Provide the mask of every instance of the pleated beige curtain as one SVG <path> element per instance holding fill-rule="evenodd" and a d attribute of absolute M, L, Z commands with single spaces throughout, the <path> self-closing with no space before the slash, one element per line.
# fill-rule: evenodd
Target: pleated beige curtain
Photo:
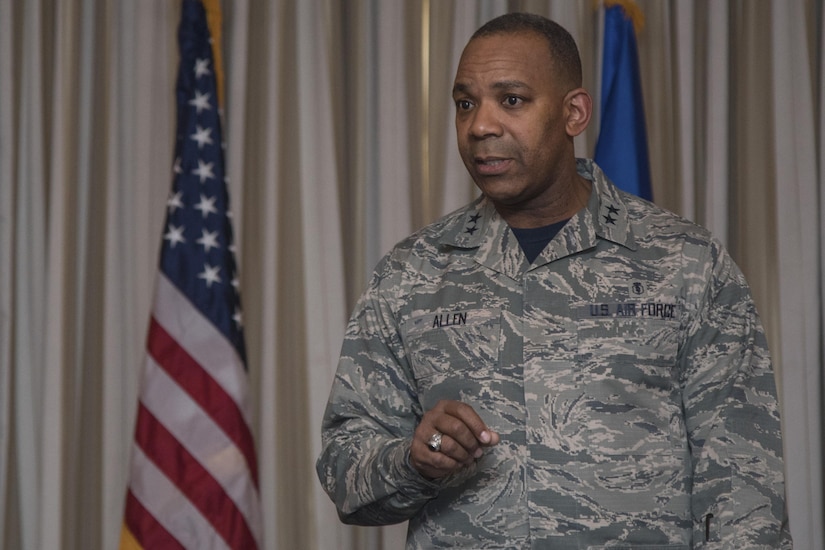
<path fill-rule="evenodd" d="M 600 50 L 599 15 L 592 0 L 235 0 L 224 3 L 224 58 L 227 71 L 226 142 L 247 339 L 267 548 L 386 549 L 403 547 L 404 527 L 356 528 L 341 525 L 314 476 L 320 423 L 348 313 L 380 255 L 412 230 L 476 196 L 455 151 L 450 86 L 460 51 L 472 31 L 493 15 L 524 9 L 553 17 L 572 31 L 582 50 L 586 84 L 598 98 Z M 24 550 L 114 548 L 119 536 L 146 328 L 170 177 L 175 113 L 176 30 L 181 0 L 0 0 L 0 547 Z M 710 227 L 728 246 L 750 280 L 781 373 L 791 526 L 798 548 L 824 548 L 822 490 L 823 263 L 825 238 L 820 166 L 825 159 L 823 0 L 638 0 L 647 20 L 639 40 L 656 202 Z M 591 155 L 598 132 L 598 118 L 576 145 L 581 155 Z"/>

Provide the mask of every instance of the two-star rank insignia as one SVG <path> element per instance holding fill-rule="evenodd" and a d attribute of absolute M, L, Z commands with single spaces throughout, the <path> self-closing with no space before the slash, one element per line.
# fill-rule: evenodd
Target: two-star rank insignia
<path fill-rule="evenodd" d="M 471 235 L 478 229 L 478 221 L 481 217 L 481 214 L 477 213 L 469 217 L 469 223 L 465 229 L 465 232 Z"/>
<path fill-rule="evenodd" d="M 615 225 L 617 218 L 613 215 L 618 214 L 619 210 L 613 205 L 606 206 L 607 214 L 603 216 L 605 223 Z"/>

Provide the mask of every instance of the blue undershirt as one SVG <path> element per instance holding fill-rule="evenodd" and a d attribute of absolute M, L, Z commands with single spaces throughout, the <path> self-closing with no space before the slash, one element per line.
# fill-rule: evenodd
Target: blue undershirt
<path fill-rule="evenodd" d="M 526 257 L 531 265 L 544 249 L 567 222 L 569 220 L 562 220 L 562 221 L 546 226 L 535 228 L 510 228 L 516 237 Z"/>

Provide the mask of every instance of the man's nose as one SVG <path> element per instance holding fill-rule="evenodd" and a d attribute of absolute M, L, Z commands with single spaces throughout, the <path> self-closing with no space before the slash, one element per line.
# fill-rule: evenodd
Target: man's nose
<path fill-rule="evenodd" d="M 495 105 L 490 102 L 480 102 L 473 112 L 470 124 L 469 131 L 472 136 L 478 139 L 501 135 L 502 128 L 498 110 Z"/>

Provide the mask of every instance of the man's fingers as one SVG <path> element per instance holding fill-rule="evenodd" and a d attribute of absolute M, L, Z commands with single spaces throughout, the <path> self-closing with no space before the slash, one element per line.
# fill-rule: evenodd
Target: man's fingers
<path fill-rule="evenodd" d="M 497 445 L 500 441 L 500 436 L 497 432 L 487 429 L 480 434 L 479 439 L 483 444 L 485 446 L 493 446 Z"/>
<path fill-rule="evenodd" d="M 447 414 L 445 414 L 435 420 L 435 428 L 444 435 L 442 440 L 449 438 L 453 444 L 453 447 L 460 447 L 468 453 L 472 453 L 479 447 L 479 443 L 471 428 L 464 423 L 460 418 Z M 442 452 L 446 450 L 442 443 Z"/>
<path fill-rule="evenodd" d="M 440 477 L 472 464 L 483 455 L 483 447 L 495 445 L 499 442 L 499 435 L 488 427 L 471 406 L 457 401 L 440 401 L 435 407 L 425 413 L 416 431 L 411 450 L 410 457 L 415 468 L 425 476 L 432 479 Z M 429 443 L 434 434 L 440 434 L 440 446 L 437 451 L 430 448 Z"/>
<path fill-rule="evenodd" d="M 443 402 L 444 406 L 444 412 L 460 421 L 461 425 L 469 431 L 469 436 L 473 438 L 473 442 L 469 440 L 466 434 L 460 433 L 464 430 L 458 425 L 454 424 L 455 428 L 459 433 L 457 439 L 461 442 L 464 447 L 474 451 L 478 444 L 489 446 L 497 444 L 499 440 L 498 434 L 488 428 L 486 424 L 471 406 L 465 403 L 456 401 Z"/>
<path fill-rule="evenodd" d="M 451 459 L 458 463 L 465 464 L 472 463 L 475 457 L 473 452 L 469 451 L 464 445 L 447 435 L 442 435 L 441 447 L 438 453 Z"/>
<path fill-rule="evenodd" d="M 454 451 L 461 448 L 453 440 L 442 441 L 442 451 L 433 451 L 420 442 L 415 441 L 410 455 L 413 465 L 421 474 L 430 479 L 436 479 L 454 472 L 473 462 L 471 461 L 463 462 L 455 459 L 449 451 L 451 448 Z M 444 440 L 449 439 L 444 436 Z M 447 443 L 446 447 L 443 443 Z"/>

